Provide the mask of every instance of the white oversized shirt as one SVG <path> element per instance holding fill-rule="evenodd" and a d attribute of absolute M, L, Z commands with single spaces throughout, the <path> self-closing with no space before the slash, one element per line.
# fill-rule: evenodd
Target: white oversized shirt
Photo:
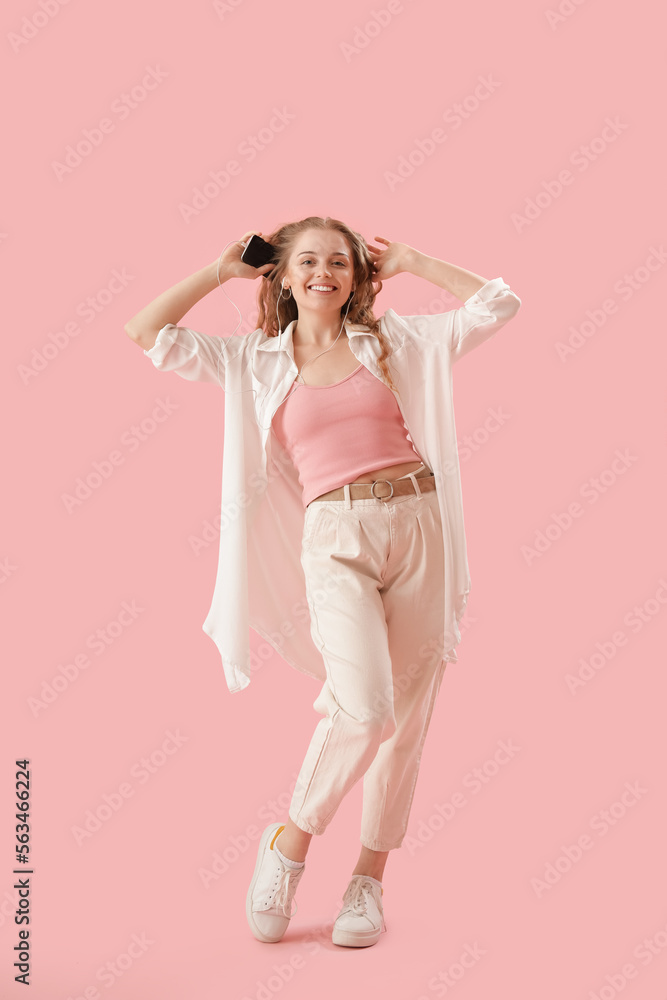
<path fill-rule="evenodd" d="M 271 430 L 271 419 L 293 384 L 298 369 L 293 357 L 292 334 L 296 319 L 277 337 L 268 337 L 261 328 L 249 334 L 218 338 L 185 327 L 166 323 L 147 355 L 159 371 L 174 371 L 185 379 L 219 383 L 225 391 L 221 505 L 218 567 L 211 607 L 201 628 L 217 644 L 229 692 L 243 691 L 265 659 L 251 652 L 249 628 L 255 631 L 293 667 L 324 683 L 326 675 L 323 657 L 313 642 L 300 552 L 305 515 L 297 470 Z M 456 647 L 461 640 L 458 622 L 464 614 L 470 588 L 453 399 L 452 364 L 490 337 L 515 315 L 522 302 L 501 277 L 489 280 L 460 307 L 440 314 L 401 316 L 389 308 L 379 321 L 393 351 L 387 360 L 399 394 L 395 395 L 411 440 L 436 477 L 444 547 L 444 590 L 442 659 L 457 662 Z M 377 359 L 381 349 L 378 339 L 366 326 L 345 324 L 351 352 L 375 377 L 382 378 Z"/>

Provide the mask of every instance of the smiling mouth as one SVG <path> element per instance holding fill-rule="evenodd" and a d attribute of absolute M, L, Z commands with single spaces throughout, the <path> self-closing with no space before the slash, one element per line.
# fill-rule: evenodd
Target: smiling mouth
<path fill-rule="evenodd" d="M 331 294 L 333 291 L 337 290 L 335 286 L 319 285 L 310 285 L 312 286 L 307 286 L 309 290 L 315 291 L 321 294 Z"/>

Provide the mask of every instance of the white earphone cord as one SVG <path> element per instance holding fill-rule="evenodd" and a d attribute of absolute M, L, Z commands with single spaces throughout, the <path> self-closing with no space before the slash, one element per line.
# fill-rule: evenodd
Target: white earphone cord
<path fill-rule="evenodd" d="M 229 392 L 225 388 L 220 378 L 220 361 L 226 348 L 226 341 L 234 336 L 238 327 L 243 321 L 243 317 L 239 308 L 227 294 L 224 289 L 223 285 L 220 281 L 220 261 L 225 249 L 233 243 L 240 242 L 244 247 L 247 245 L 240 241 L 233 240 L 228 242 L 218 258 L 217 273 L 218 284 L 229 301 L 236 308 L 239 315 L 239 322 L 229 338 L 220 337 L 220 351 L 218 356 L 217 371 L 217 377 L 220 385 L 226 393 Z M 309 358 L 297 371 L 296 379 L 300 376 L 306 364 L 332 349 L 340 336 L 343 330 L 352 299 L 351 297 L 348 303 L 339 334 L 329 348 L 312 358 Z M 278 340 L 279 338 L 279 357 L 281 364 L 283 364 L 282 357 L 280 353 L 280 342 L 282 335 L 282 330 L 277 301 L 276 306 L 276 311 L 279 329 Z M 304 383 L 297 383 L 278 406 L 282 406 L 290 397 L 299 385 Z M 231 394 L 237 394 L 245 392 L 257 392 L 252 388 L 239 390 Z M 284 277 L 281 283 L 281 297 L 284 286 Z M 263 430 L 270 430 L 270 424 L 269 427 L 262 427 Z"/>

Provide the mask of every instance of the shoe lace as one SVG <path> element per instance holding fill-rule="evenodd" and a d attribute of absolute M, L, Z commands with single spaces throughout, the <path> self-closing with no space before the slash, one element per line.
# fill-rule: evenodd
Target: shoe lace
<path fill-rule="evenodd" d="M 367 892 L 372 892 L 373 887 L 373 883 L 365 879 L 354 879 L 348 886 L 343 901 L 346 906 L 355 913 L 362 915 L 366 913 L 368 904 Z"/>
<path fill-rule="evenodd" d="M 285 916 L 292 918 L 297 911 L 297 904 L 293 897 L 299 880 L 300 875 L 303 869 L 294 870 L 287 866 L 281 866 L 282 870 L 277 875 L 274 884 L 274 903 L 275 907 L 282 909 Z M 294 911 L 291 910 L 292 904 L 294 905 Z"/>

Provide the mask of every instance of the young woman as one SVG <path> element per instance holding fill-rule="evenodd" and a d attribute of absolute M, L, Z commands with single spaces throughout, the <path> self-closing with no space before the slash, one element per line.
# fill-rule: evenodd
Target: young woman
<path fill-rule="evenodd" d="M 294 667 L 323 683 L 313 706 L 322 715 L 304 757 L 285 823 L 271 823 L 263 832 L 245 907 L 250 930 L 260 941 L 277 942 L 285 934 L 312 835 L 322 835 L 347 792 L 362 778 L 361 852 L 333 927 L 333 943 L 356 947 L 373 945 L 385 929 L 382 878 L 389 851 L 400 847 L 405 835 L 427 729 L 447 661 L 457 661 L 458 627 L 470 591 L 450 366 L 515 316 L 521 302 L 502 278 L 490 279 L 379 236 L 375 247 L 337 219 L 312 217 L 282 226 L 266 238 L 276 248 L 277 262 L 255 269 L 240 259 L 251 232 L 229 246 L 217 260 L 157 297 L 124 327 L 160 371 L 176 371 L 182 378 L 219 383 L 226 392 L 219 564 L 213 603 L 203 627 L 219 647 L 229 691 L 243 690 L 262 663 L 249 649 L 249 625 Z M 197 301 L 231 277 L 260 277 L 258 328 L 247 335 L 215 338 L 176 324 Z M 401 272 L 410 272 L 455 295 L 464 306 L 441 313 L 399 316 L 390 308 L 378 321 L 372 307 L 383 282 Z"/>

